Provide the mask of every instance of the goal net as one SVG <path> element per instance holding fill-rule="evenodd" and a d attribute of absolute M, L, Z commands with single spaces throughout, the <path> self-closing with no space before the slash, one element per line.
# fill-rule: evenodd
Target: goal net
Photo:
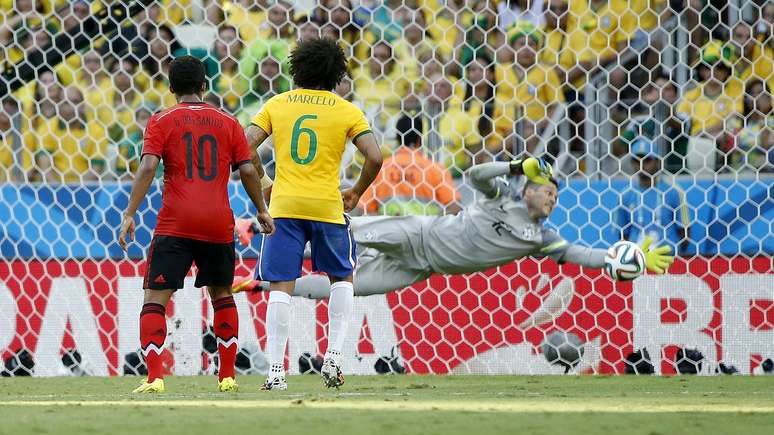
<path fill-rule="evenodd" d="M 167 89 L 166 70 L 171 59 L 187 53 L 204 60 L 210 85 L 205 100 L 232 114 L 246 126 L 265 100 L 292 87 L 287 59 L 297 41 L 320 36 L 338 39 L 350 60 L 349 75 L 335 91 L 364 110 L 390 167 L 360 205 L 364 213 L 398 215 L 455 213 L 481 198 L 465 175 L 472 165 L 533 155 L 550 161 L 561 184 L 557 208 L 545 223 L 569 242 L 603 249 L 622 239 L 639 242 L 649 235 L 678 254 L 667 275 L 646 274 L 632 282 L 614 282 L 601 271 L 531 257 L 467 276 L 437 276 L 389 294 L 357 297 L 344 353 L 345 372 L 360 374 L 383 372 L 479 374 L 644 373 L 762 373 L 771 370 L 774 346 L 774 4 L 761 0 L 519 0 L 507 1 L 371 0 L 275 1 L 252 0 L 76 1 L 1 1 L 0 30 L 3 62 L 0 161 L 0 367 L 5 375 L 119 375 L 143 373 L 138 331 L 145 257 L 160 206 L 163 181 L 159 175 L 138 215 L 137 239 L 125 254 L 114 241 L 141 153 L 144 127 L 152 113 L 176 103 Z M 213 373 L 212 311 L 204 290 L 193 287 L 193 273 L 168 310 L 167 369 L 173 374 Z M 315 358 L 326 350 L 327 302 L 294 297 L 287 363 L 291 374 L 315 369 Z M 245 374 L 264 371 L 266 293 L 235 294 L 240 317 L 238 366 Z M 252 275 L 260 246 L 258 237 L 247 247 L 238 246 L 237 276 Z M 352 185 L 363 161 L 350 143 L 341 170 L 342 185 Z M 239 219 L 255 213 L 241 185 L 230 184 L 232 208 Z M 274 172 L 271 143 L 259 151 L 270 174 Z"/>

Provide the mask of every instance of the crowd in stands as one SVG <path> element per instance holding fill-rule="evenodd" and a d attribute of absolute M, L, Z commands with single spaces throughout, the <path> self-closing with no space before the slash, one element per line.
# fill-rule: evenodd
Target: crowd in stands
<path fill-rule="evenodd" d="M 421 180 L 415 181 L 439 213 L 455 208 L 459 195 L 454 186 L 470 165 L 534 152 L 553 160 L 566 148 L 572 157 L 563 173 L 572 176 L 591 175 L 595 169 L 584 165 L 588 142 L 584 135 L 591 120 L 585 88 L 597 77 L 603 77 L 601 89 L 610 95 L 609 117 L 617 128 L 603 153 L 617 158 L 617 171 L 608 175 L 626 175 L 638 171 L 630 161 L 634 144 L 647 142 L 651 154 L 659 156 L 663 173 L 690 174 L 699 169 L 740 174 L 774 173 L 774 116 L 771 91 L 774 84 L 774 3 L 756 0 L 750 17 L 729 20 L 733 10 L 714 0 L 519 0 L 461 1 L 419 0 L 287 2 L 283 0 L 201 1 L 161 0 L 121 23 L 118 33 L 96 37 L 90 46 L 68 55 L 63 62 L 40 69 L 32 81 L 1 100 L 0 181 L 66 183 L 129 179 L 141 156 L 143 127 L 153 112 L 176 103 L 167 89 L 165 71 L 171 59 L 186 53 L 203 59 L 211 85 L 206 99 L 246 123 L 266 99 L 291 88 L 286 58 L 298 40 L 321 37 L 338 39 L 351 60 L 350 75 L 336 91 L 363 108 L 393 169 L 417 166 Z M 8 69 L 34 51 L 46 47 L 61 32 L 76 28 L 88 17 L 118 1 L 0 0 L 0 59 Z M 658 35 L 676 32 L 666 23 L 681 20 L 689 45 L 678 53 L 692 75 L 683 84 L 663 63 L 664 48 L 675 43 Z M 401 191 L 411 169 L 385 171 L 376 188 Z M 349 154 L 345 177 L 357 171 L 358 157 Z M 561 123 L 569 127 L 569 135 L 561 137 Z M 394 207 L 427 206 L 401 203 Z"/>

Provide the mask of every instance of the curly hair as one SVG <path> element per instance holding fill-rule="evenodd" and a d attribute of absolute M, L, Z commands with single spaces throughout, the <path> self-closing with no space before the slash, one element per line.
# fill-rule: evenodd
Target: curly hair
<path fill-rule="evenodd" d="M 203 86 L 206 82 L 205 69 L 203 62 L 197 58 L 190 56 L 183 56 L 173 60 L 170 64 L 169 71 L 169 76 L 170 90 L 177 95 L 183 95 L 198 94 L 202 92 Z"/>
<path fill-rule="evenodd" d="M 342 49 L 336 41 L 328 38 L 316 39 L 300 42 L 290 55 L 290 72 L 296 86 L 301 88 L 314 89 L 333 90 L 341 81 L 347 73 L 347 61 Z"/>

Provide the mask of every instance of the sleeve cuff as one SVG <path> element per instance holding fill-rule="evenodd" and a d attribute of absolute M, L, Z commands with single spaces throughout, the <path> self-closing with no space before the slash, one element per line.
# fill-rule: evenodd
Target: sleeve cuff
<path fill-rule="evenodd" d="M 372 133 L 372 130 L 368 129 L 370 130 L 366 130 L 354 136 L 352 139 L 353 142 L 357 140 L 360 137 L 366 134 L 371 133 Z"/>

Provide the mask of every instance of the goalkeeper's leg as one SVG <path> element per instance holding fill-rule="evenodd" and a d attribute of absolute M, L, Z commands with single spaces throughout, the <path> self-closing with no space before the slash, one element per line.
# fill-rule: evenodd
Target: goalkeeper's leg
<path fill-rule="evenodd" d="M 397 259 L 372 249 L 367 249 L 359 256 L 354 278 L 354 296 L 366 296 L 378 294 L 383 294 L 402 289 L 420 281 L 427 279 L 432 272 L 424 269 L 413 269 L 405 265 L 406 261 Z M 294 290 L 293 295 L 310 299 L 327 299 L 330 295 L 331 284 L 327 276 L 323 275 L 310 274 L 297 279 Z M 232 288 L 233 293 L 244 291 L 268 291 L 269 283 L 264 281 L 258 281 L 251 278 L 244 278 L 235 282 Z"/>

